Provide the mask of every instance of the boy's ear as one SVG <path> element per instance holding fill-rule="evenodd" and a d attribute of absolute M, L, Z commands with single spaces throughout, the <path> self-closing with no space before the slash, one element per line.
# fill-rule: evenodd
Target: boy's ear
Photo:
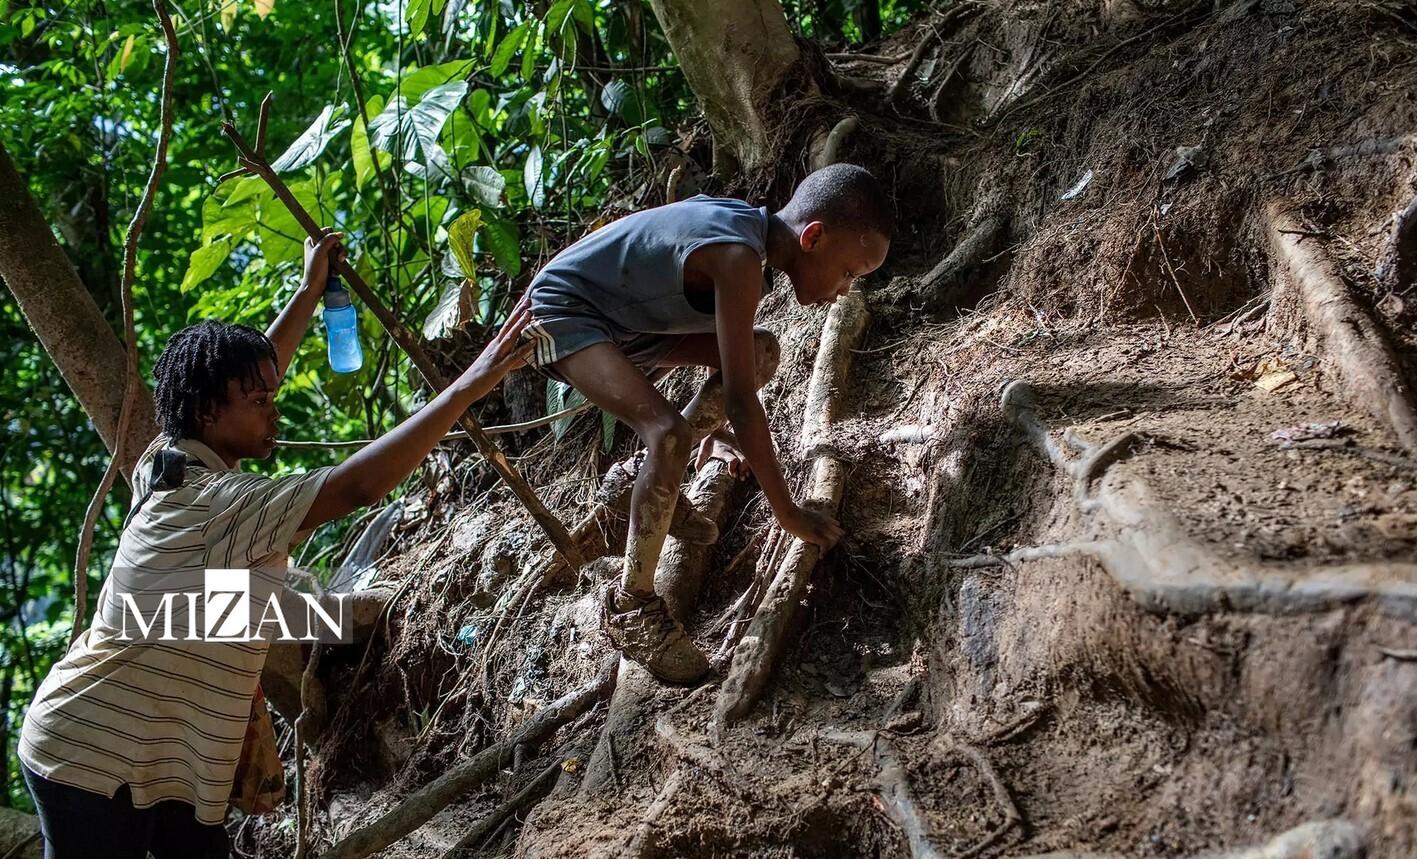
<path fill-rule="evenodd" d="M 799 235 L 799 246 L 805 253 L 815 250 L 822 239 L 825 232 L 825 225 L 819 221 L 812 221 L 807 224 Z"/>

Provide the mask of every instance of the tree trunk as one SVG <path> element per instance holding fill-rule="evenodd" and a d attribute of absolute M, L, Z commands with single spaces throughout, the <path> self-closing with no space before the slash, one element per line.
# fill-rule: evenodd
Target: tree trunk
<path fill-rule="evenodd" d="M 28 323 L 85 409 L 109 451 L 115 450 L 117 424 L 123 396 L 126 365 L 124 348 L 58 243 L 14 164 L 0 144 L 0 277 L 12 292 Z M 141 383 L 136 392 L 122 472 L 129 479 L 137 458 L 157 433 L 151 394 Z"/>
<path fill-rule="evenodd" d="M 785 113 L 778 97 L 803 59 L 778 0 L 651 0 L 651 5 L 714 133 L 714 170 L 725 175 L 739 172 L 750 174 L 776 160 L 773 145 L 775 118 Z"/>

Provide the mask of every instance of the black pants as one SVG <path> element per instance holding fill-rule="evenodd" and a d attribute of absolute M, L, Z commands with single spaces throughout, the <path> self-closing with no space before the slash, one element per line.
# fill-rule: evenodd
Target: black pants
<path fill-rule="evenodd" d="M 133 808 L 129 784 L 123 784 L 112 797 L 48 780 L 32 771 L 21 762 L 23 776 L 36 805 L 43 838 L 45 859 L 147 859 L 149 852 L 157 859 L 230 859 L 229 838 L 224 826 L 197 822 L 194 805 L 171 798 L 144 809 Z"/>

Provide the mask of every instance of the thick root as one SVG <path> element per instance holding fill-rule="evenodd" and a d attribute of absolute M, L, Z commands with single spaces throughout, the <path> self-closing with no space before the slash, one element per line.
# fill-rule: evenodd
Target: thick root
<path fill-rule="evenodd" d="M 1199 854 L 1193 859 L 1359 859 L 1364 853 L 1364 840 L 1357 828 L 1345 819 L 1306 823 L 1285 832 L 1263 845 L 1235 850 Z M 1106 854 L 1067 851 L 1031 855 L 1025 859 L 1123 859 L 1122 854 Z"/>
<path fill-rule="evenodd" d="M 1335 265 L 1312 239 L 1305 243 L 1302 229 L 1277 200 L 1267 207 L 1271 240 L 1276 260 L 1301 298 L 1308 320 L 1322 340 L 1325 351 L 1345 383 L 1344 390 L 1355 406 L 1369 410 L 1409 452 L 1417 452 L 1417 409 L 1409 386 L 1403 379 L 1399 363 L 1378 325 L 1351 297 Z"/>

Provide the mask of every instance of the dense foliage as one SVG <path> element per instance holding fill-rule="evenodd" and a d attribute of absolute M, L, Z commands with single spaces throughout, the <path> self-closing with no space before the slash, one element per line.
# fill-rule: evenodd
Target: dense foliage
<path fill-rule="evenodd" d="M 258 104 L 267 91 L 274 95 L 267 154 L 312 215 L 346 233 L 351 259 L 397 314 L 430 338 L 495 324 L 536 264 L 595 224 L 605 211 L 660 202 L 665 176 L 693 122 L 691 99 L 651 11 L 641 0 L 540 0 L 529 5 L 442 0 L 310 3 L 293 0 L 168 0 L 182 44 L 170 165 L 140 247 L 135 315 L 145 379 L 167 336 L 190 321 L 209 316 L 265 327 L 299 280 L 301 231 L 258 178 L 217 179 L 235 167 L 233 149 L 219 129 L 229 119 L 253 139 Z M 117 329 L 120 252 L 126 225 L 141 192 L 155 143 L 164 43 L 148 4 L 79 0 L 58 4 L 0 0 L 0 135 L 85 283 Z M 0 456 L 1 702 L 5 730 L 2 802 L 29 808 L 12 750 L 23 708 L 67 640 L 72 615 L 71 567 L 84 507 L 107 461 L 106 451 L 7 292 L 0 292 L 0 417 L 6 428 Z M 287 438 L 334 440 L 382 433 L 420 403 L 409 364 L 367 313 L 362 318 L 366 365 L 350 376 L 330 372 L 319 335 L 308 336 L 284 383 L 280 401 Z M 787 11 L 806 34 L 833 46 L 875 37 L 904 16 L 906 4 L 868 0 L 801 0 Z M 99 524 L 89 592 L 96 595 L 129 500 L 120 484 Z M 280 470 L 329 463 L 338 453 L 286 450 L 276 456 Z M 343 536 L 335 522 L 307 545 L 305 561 L 330 555 Z"/>

